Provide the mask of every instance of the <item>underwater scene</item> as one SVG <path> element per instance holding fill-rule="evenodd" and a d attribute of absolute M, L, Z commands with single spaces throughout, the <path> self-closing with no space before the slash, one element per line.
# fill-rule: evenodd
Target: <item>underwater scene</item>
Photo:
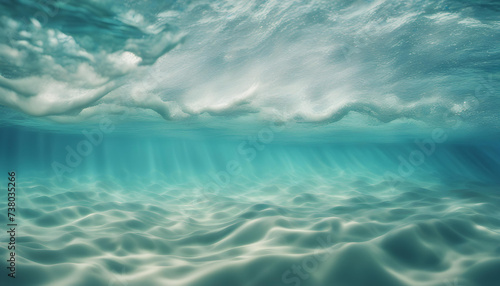
<path fill-rule="evenodd" d="M 500 279 L 500 2 L 491 0 L 250 0 L 246 1 L 224 0 L 0 0 L 0 229 L 0 286 L 465 286 L 498 286 Z"/>

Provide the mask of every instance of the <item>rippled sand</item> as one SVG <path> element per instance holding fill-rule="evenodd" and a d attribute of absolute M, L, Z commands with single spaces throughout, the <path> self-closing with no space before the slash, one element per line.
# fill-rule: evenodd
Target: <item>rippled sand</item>
<path fill-rule="evenodd" d="M 341 286 L 372 285 L 479 285 L 492 286 L 500 280 L 500 210 L 500 196 L 494 188 L 472 183 L 456 189 L 445 189 L 441 186 L 422 183 L 425 187 L 405 183 L 396 190 L 384 182 L 362 177 L 350 178 L 316 176 L 298 179 L 287 177 L 255 184 L 252 188 L 244 188 L 246 181 L 241 179 L 239 191 L 205 195 L 195 188 L 160 181 L 152 183 L 120 185 L 113 179 L 84 178 L 62 184 L 53 179 L 25 178 L 19 194 L 21 207 L 20 228 L 18 235 L 18 285 L 194 285 L 337 285 Z M 6 249 L 1 247 L 0 254 L 6 258 Z M 2 215 L 2 224 L 7 223 Z"/>

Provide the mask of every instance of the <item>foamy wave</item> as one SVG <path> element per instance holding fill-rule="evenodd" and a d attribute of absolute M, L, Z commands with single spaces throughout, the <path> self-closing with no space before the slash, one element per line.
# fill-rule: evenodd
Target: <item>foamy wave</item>
<path fill-rule="evenodd" d="M 126 7 L 120 7 L 112 2 L 98 4 L 93 1 L 75 4 L 64 1 L 55 1 L 48 3 L 24 1 L 15 5 L 0 3 L 4 13 L 0 19 L 1 30 L 0 57 L 2 61 L 0 68 L 0 104 L 8 106 L 34 116 L 47 116 L 63 114 L 77 114 L 83 110 L 100 103 L 96 102 L 121 85 L 119 79 L 137 69 L 141 65 L 150 65 L 182 41 L 182 34 L 175 32 L 174 28 L 156 18 L 145 18 L 130 9 L 125 13 Z"/>
<path fill-rule="evenodd" d="M 33 116 L 40 116 L 63 122 L 87 121 L 116 110 L 127 110 L 139 120 L 163 119 L 177 121 L 196 119 L 224 122 L 229 118 L 243 118 L 247 120 L 271 120 L 278 112 L 282 120 L 330 124 L 344 119 L 350 114 L 358 112 L 375 123 L 383 124 L 397 120 L 416 120 L 430 125 L 443 123 L 443 115 L 456 116 L 472 127 L 498 128 L 498 82 L 494 67 L 499 52 L 494 39 L 499 38 L 500 25 L 491 15 L 495 9 L 492 5 L 447 3 L 380 1 L 314 1 L 310 3 L 283 3 L 279 1 L 237 3 L 227 0 L 215 2 L 196 1 L 188 3 L 162 4 L 158 3 L 121 5 L 108 1 L 100 3 L 86 1 L 76 5 L 63 1 L 47 6 L 26 1 L 14 8 L 2 3 L 5 15 L 1 17 L 0 103 Z M 47 15 L 46 22 L 36 18 L 40 11 Z"/>

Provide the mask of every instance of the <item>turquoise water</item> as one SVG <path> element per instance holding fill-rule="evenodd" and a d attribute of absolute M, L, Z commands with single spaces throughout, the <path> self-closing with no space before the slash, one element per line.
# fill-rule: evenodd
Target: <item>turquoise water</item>
<path fill-rule="evenodd" d="M 7 276 L 7 194 L 0 205 L 2 285 L 50 286 L 83 285 L 254 286 L 300 285 L 343 286 L 492 286 L 500 284 L 500 164 L 499 71 L 500 7 L 495 1 L 231 1 L 19 1 L 14 4 L 0 0 L 0 166 L 3 186 L 7 186 L 7 172 L 16 171 L 16 279 Z"/>
<path fill-rule="evenodd" d="M 93 152 L 60 177 L 53 167 L 54 162 L 66 165 L 67 146 L 75 149 L 86 137 L 82 134 L 69 135 L 7 129 L 2 135 L 2 157 L 17 174 L 19 219 L 18 256 L 18 277 L 14 285 L 494 285 L 498 281 L 500 226 L 499 214 L 500 150 L 497 144 L 436 143 L 434 152 L 420 162 L 415 154 L 426 154 L 414 143 L 325 143 L 283 142 L 278 133 L 273 142 L 239 150 L 238 146 L 250 141 L 207 139 L 203 140 L 144 137 L 107 134 Z M 2 248 L 0 254 L 7 256 L 6 248 Z M 0 223 L 8 223 L 3 215 Z"/>

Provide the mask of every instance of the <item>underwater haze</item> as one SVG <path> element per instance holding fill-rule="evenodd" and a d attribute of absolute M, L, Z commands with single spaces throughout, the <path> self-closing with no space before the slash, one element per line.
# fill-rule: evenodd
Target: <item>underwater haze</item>
<path fill-rule="evenodd" d="M 496 1 L 296 0 L 138 1 L 86 0 L 14 1 L 0 0 L 0 165 L 3 194 L 0 209 L 1 285 L 44 286 L 224 286 L 500 286 L 500 3 Z M 7 185 L 14 171 L 16 183 L 15 279 L 11 275 L 10 223 Z"/>

